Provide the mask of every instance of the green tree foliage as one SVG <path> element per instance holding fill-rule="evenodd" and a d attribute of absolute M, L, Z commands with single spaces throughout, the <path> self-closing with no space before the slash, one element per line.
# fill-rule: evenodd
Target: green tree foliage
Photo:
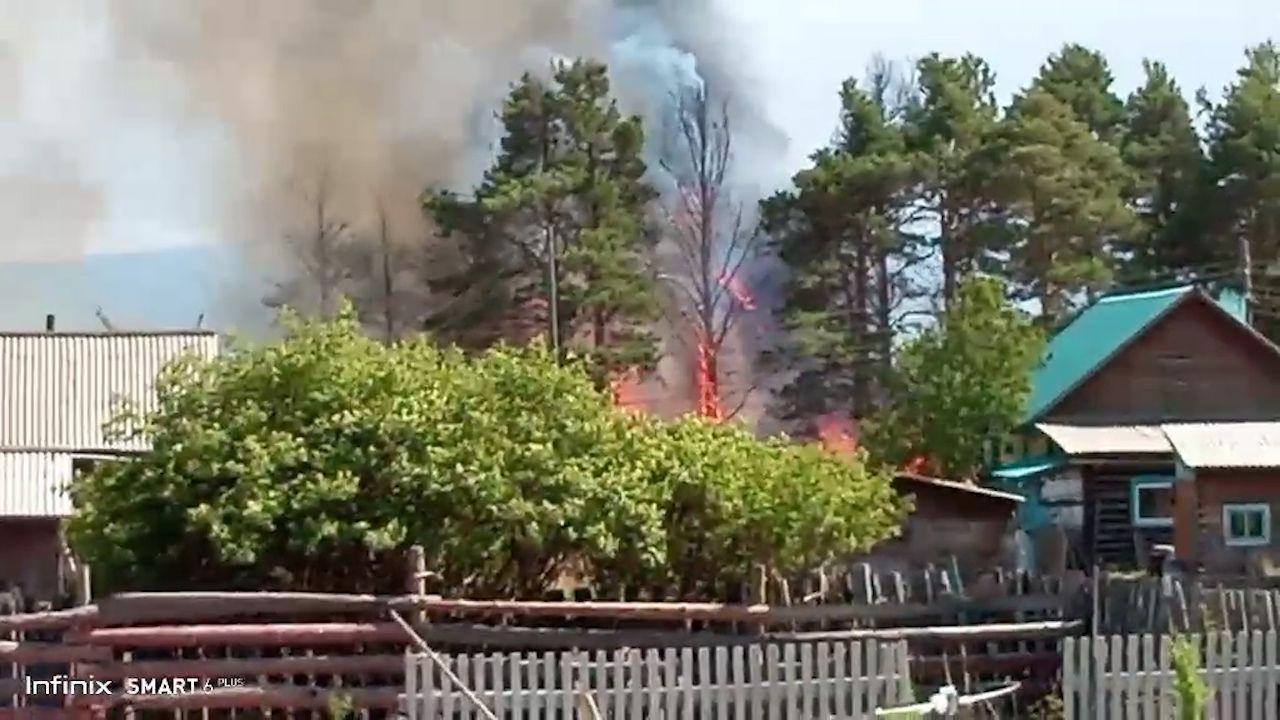
<path fill-rule="evenodd" d="M 792 335 L 791 362 L 799 364 L 799 374 L 783 392 L 783 413 L 789 417 L 807 417 L 833 410 L 851 410 L 858 416 L 874 408 L 891 360 L 892 341 L 901 319 L 902 301 L 914 293 L 907 270 L 913 265 L 916 238 L 905 230 L 915 215 L 907 200 L 918 175 L 917 159 L 908 152 L 900 118 L 902 107 L 891 100 L 892 78 L 883 72 L 874 75 L 867 90 L 851 79 L 842 85 L 840 131 L 836 144 L 812 155 L 813 165 L 794 176 L 795 189 L 775 195 L 763 204 L 764 225 L 774 241 L 778 254 L 794 274 L 781 314 Z"/>
<path fill-rule="evenodd" d="M 71 491 L 79 511 L 68 528 L 72 543 L 109 589 L 274 588 L 394 592 L 403 587 L 403 548 L 420 543 L 451 594 L 525 596 L 540 593 L 565 572 L 583 573 L 602 585 L 676 585 L 694 594 L 743 580 L 754 562 L 789 571 L 856 551 L 895 532 L 903 510 L 885 475 L 853 462 L 779 440 L 761 442 L 741 428 L 688 421 L 667 425 L 618 413 L 577 363 L 560 363 L 539 343 L 520 350 L 500 345 L 474 357 L 421 340 L 387 344 L 363 336 L 349 308 L 335 323 L 289 321 L 290 336 L 277 343 L 235 351 L 210 361 L 184 360 L 167 369 L 158 385 L 159 406 L 148 415 L 123 414 L 116 429 L 149 437 L 153 451 L 133 461 L 106 462 L 76 480 Z"/>
<path fill-rule="evenodd" d="M 933 470 L 949 477 L 974 477 L 982 464 L 985 439 L 1000 436 L 1013 429 L 1020 420 L 1030 393 L 1030 373 L 1043 352 L 1044 336 L 1025 313 L 1009 304 L 999 281 L 977 275 L 961 284 L 956 301 L 940 318 L 938 324 L 909 340 L 898 355 L 890 404 L 867 429 L 867 444 L 876 458 L 898 465 L 918 456 L 928 457 Z"/>
<path fill-rule="evenodd" d="M 1123 129 L 1124 105 L 1112 89 L 1113 77 L 1105 57 L 1100 53 L 1076 44 L 1069 44 L 1048 59 L 1033 82 L 1031 89 L 1049 94 L 1069 108 L 1075 118 L 1085 125 L 1095 137 L 1108 142 L 1115 142 Z"/>
<path fill-rule="evenodd" d="M 470 198 L 441 192 L 426 197 L 426 209 L 440 229 L 460 240 L 457 250 L 466 271 L 435 278 L 435 286 L 455 297 L 428 325 L 445 337 L 478 346 L 548 328 L 551 267 L 554 258 L 558 288 L 559 342 L 564 347 L 575 341 L 602 369 L 649 364 L 654 360 L 655 344 L 647 325 L 658 316 L 656 289 L 646 261 L 652 238 L 645 214 L 656 194 L 644 178 L 647 167 L 641 158 L 645 137 L 639 116 L 623 116 L 612 97 L 605 66 L 592 61 L 556 64 L 550 83 L 527 73 L 512 89 L 501 114 L 504 131 L 500 154 Z"/>
<path fill-rule="evenodd" d="M 1130 177 L 1117 148 L 1097 138 L 1066 103 L 1050 92 L 1034 87 L 1027 93 L 1016 98 L 994 140 L 987 148 L 990 167 L 997 168 L 994 189 L 1003 210 L 1003 240 L 998 249 L 998 273 L 1012 282 L 1017 300 L 1037 299 L 1045 321 L 1051 323 L 1064 317 L 1080 294 L 1098 292 L 1110 282 L 1112 269 L 1107 252 L 1133 234 L 1136 220 L 1122 197 Z"/>
<path fill-rule="evenodd" d="M 1122 157 L 1133 173 L 1129 200 L 1140 221 L 1140 229 L 1119 259 L 1123 278 L 1141 279 L 1168 273 L 1187 274 L 1196 265 L 1195 250 L 1198 235 L 1195 217 L 1195 194 L 1202 170 L 1204 159 L 1186 98 L 1163 64 L 1146 60 L 1144 64 L 1145 82 L 1129 96 L 1125 109 L 1125 126 L 1121 144 Z"/>
<path fill-rule="evenodd" d="M 927 207 L 937 224 L 937 235 L 933 242 L 941 259 L 941 294 L 946 302 L 953 298 L 960 279 L 975 269 L 977 261 L 986 245 L 982 235 L 996 209 L 987 194 L 986 180 L 989 170 L 981 165 L 981 150 L 990 139 L 996 125 L 999 112 L 993 93 L 995 75 L 985 61 L 973 55 L 951 58 L 932 54 L 917 63 L 919 101 L 908 114 L 907 131 L 910 147 L 920 153 L 924 172 L 919 192 L 921 204 Z"/>
<path fill-rule="evenodd" d="M 1241 238 L 1248 240 L 1255 264 L 1261 267 L 1273 266 L 1280 257 L 1280 47 L 1269 42 L 1247 50 L 1247 63 L 1238 72 L 1236 81 L 1226 89 L 1222 102 L 1215 105 L 1204 103 L 1209 116 L 1207 131 L 1208 167 L 1202 206 L 1210 246 L 1203 251 L 1203 261 L 1237 261 Z M 1259 296 L 1260 312 L 1274 338 L 1279 335 L 1272 319 L 1280 308 L 1280 297 L 1267 297 L 1266 288 Z"/>

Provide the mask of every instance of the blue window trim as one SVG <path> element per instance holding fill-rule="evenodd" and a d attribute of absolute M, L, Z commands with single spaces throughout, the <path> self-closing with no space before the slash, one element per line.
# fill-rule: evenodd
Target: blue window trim
<path fill-rule="evenodd" d="M 1173 517 L 1161 518 L 1140 518 L 1138 497 L 1142 488 L 1162 487 L 1174 490 L 1175 477 L 1170 475 L 1144 475 L 1131 478 L 1130 489 L 1131 522 L 1134 527 L 1172 527 L 1174 523 Z"/>
<path fill-rule="evenodd" d="M 1223 527 L 1224 543 L 1230 547 L 1257 547 L 1266 546 L 1271 543 L 1271 506 L 1267 503 L 1225 503 L 1222 508 L 1223 516 Z M 1231 516 L 1235 513 L 1260 513 L 1262 517 L 1262 529 L 1263 533 L 1261 537 L 1241 537 L 1233 536 L 1231 532 Z"/>

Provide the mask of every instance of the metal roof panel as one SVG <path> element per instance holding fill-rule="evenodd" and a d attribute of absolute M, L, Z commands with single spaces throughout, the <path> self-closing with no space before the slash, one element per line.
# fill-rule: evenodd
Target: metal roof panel
<path fill-rule="evenodd" d="M 1193 469 L 1217 469 L 1280 468 L 1280 422 L 1222 422 L 1218 423 L 1180 423 L 1163 425 L 1162 429 L 1183 465 Z"/>
<path fill-rule="evenodd" d="M 1072 456 L 1118 454 L 1163 454 L 1171 452 L 1171 447 L 1160 426 L 1143 425 L 1082 426 L 1041 423 L 1034 426 L 1046 435 L 1065 453 Z"/>
<path fill-rule="evenodd" d="M 73 460 L 71 455 L 63 453 L 35 452 L 0 452 L 0 517 L 66 517 L 72 513 L 72 504 L 67 489 L 73 476 Z"/>
<path fill-rule="evenodd" d="M 219 342 L 215 333 L 66 334 L 0 334 L 0 448 L 7 450 L 134 451 L 146 449 L 143 440 L 116 442 L 108 439 L 103 426 L 115 415 L 120 399 L 129 399 L 145 411 L 155 408 L 154 383 L 162 368 L 188 351 L 207 358 L 217 354 Z"/>

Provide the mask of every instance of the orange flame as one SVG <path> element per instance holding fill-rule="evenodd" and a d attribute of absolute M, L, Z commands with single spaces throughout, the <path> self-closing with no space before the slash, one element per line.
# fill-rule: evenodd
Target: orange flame
<path fill-rule="evenodd" d="M 744 310 L 751 311 L 757 308 L 756 302 L 746 285 L 740 278 L 726 270 L 719 276 L 718 281 L 722 286 L 726 287 L 735 300 Z"/>
<path fill-rule="evenodd" d="M 903 469 L 907 472 L 924 475 L 930 474 L 932 463 L 928 457 L 921 455 L 914 457 L 905 464 Z"/>
<path fill-rule="evenodd" d="M 629 368 L 619 373 L 609 382 L 615 405 L 621 409 L 638 413 L 644 409 L 644 403 L 643 390 L 638 370 L 634 368 Z"/>
<path fill-rule="evenodd" d="M 859 447 L 858 438 L 858 428 L 856 422 L 838 412 L 832 412 L 815 418 L 815 425 L 819 441 L 825 449 L 835 454 L 846 456 L 854 454 Z"/>
<path fill-rule="evenodd" d="M 718 422 L 723 419 L 723 409 L 720 403 L 716 349 L 705 332 L 700 331 L 698 335 L 696 381 L 698 396 L 698 414 L 704 418 Z"/>

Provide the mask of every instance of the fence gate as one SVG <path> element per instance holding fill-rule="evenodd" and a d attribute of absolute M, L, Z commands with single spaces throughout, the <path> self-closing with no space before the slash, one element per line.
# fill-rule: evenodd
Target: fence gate
<path fill-rule="evenodd" d="M 906 642 L 847 641 L 744 645 L 730 647 L 467 655 L 442 655 L 455 674 L 469 686 L 500 719 L 537 720 L 573 717 L 582 692 L 591 693 L 605 720 L 744 718 L 755 720 L 789 720 L 795 718 L 858 718 L 871 716 L 877 706 L 911 702 Z M 411 720 L 428 720 L 483 717 L 428 656 L 410 653 L 406 658 L 405 715 Z"/>
<path fill-rule="evenodd" d="M 1136 635 L 1064 639 L 1063 699 L 1065 720 L 1136 720 L 1180 717 L 1173 664 L 1173 636 Z M 1200 674 L 1209 692 L 1206 717 L 1224 720 L 1272 720 L 1280 707 L 1280 638 L 1274 630 L 1266 632 L 1215 633 L 1189 637 L 1200 646 Z"/>

